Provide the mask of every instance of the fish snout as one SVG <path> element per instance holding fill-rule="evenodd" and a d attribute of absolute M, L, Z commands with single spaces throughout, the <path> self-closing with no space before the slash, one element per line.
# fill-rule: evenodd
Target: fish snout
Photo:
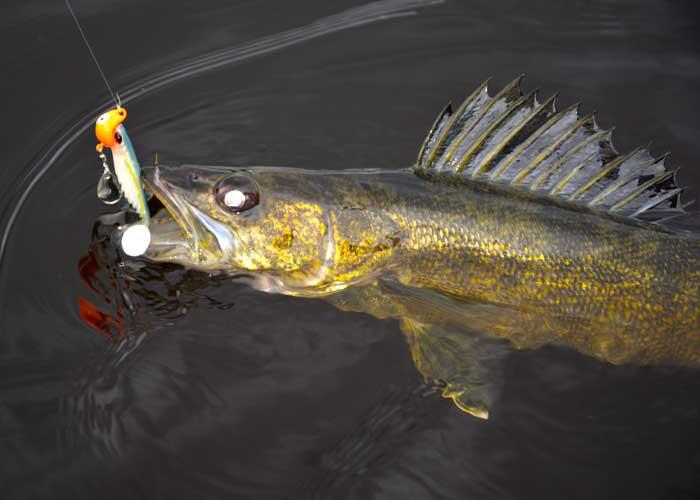
<path fill-rule="evenodd" d="M 183 264 L 204 269 L 215 265 L 233 251 L 235 246 L 233 235 L 227 226 L 213 219 L 197 207 L 189 187 L 198 183 L 198 179 L 188 178 L 191 169 L 154 166 L 143 168 L 142 177 L 146 189 L 153 194 L 165 210 L 155 209 L 151 225 L 153 241 L 146 256 L 156 260 L 166 260 L 177 261 Z"/>

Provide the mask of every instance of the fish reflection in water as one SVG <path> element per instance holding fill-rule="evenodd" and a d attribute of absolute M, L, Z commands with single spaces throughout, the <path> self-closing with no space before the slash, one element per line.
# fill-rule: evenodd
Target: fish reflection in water
<path fill-rule="evenodd" d="M 109 341 L 104 350 L 79 365 L 72 388 L 63 402 L 63 410 L 68 422 L 63 437 L 68 445 L 86 436 L 99 455 L 120 454 L 129 438 L 133 439 L 140 434 L 148 435 L 152 430 L 144 411 L 133 408 L 135 390 L 129 378 L 140 348 L 154 335 L 169 328 L 179 319 L 185 317 L 190 309 L 224 311 L 234 306 L 233 301 L 215 298 L 217 280 L 201 273 L 184 271 L 179 267 L 166 264 L 146 265 L 142 262 L 125 260 L 116 247 L 113 240 L 117 228 L 133 221 L 133 214 L 122 212 L 99 216 L 93 227 L 91 244 L 87 252 L 79 261 L 78 270 L 85 287 L 85 293 L 78 298 L 78 311 L 84 322 Z M 205 383 L 191 378 L 177 382 L 182 377 L 173 370 L 162 367 L 167 373 L 158 373 L 158 379 L 171 386 L 181 384 L 193 399 L 203 399 L 216 406 L 218 398 Z M 135 424 L 133 416 L 129 417 L 135 410 L 143 413 Z"/>
<path fill-rule="evenodd" d="M 125 260 L 114 243 L 113 236 L 131 215 L 121 212 L 100 217 L 95 223 L 92 244 L 78 265 L 85 284 L 85 296 L 80 298 L 82 319 L 110 341 L 102 354 L 87 362 L 75 378 L 73 389 L 62 405 L 68 422 L 72 424 L 64 437 L 71 444 L 79 440 L 88 441 L 98 456 L 124 455 L 130 452 L 129 442 L 153 443 L 153 437 L 165 432 L 161 427 L 162 410 L 155 412 L 150 408 L 155 398 L 160 406 L 168 392 L 173 391 L 172 411 L 167 418 L 170 427 L 177 408 L 186 401 L 188 408 L 182 418 L 191 417 L 192 413 L 213 411 L 228 414 L 220 387 L 205 374 L 199 380 L 178 363 L 177 347 L 163 355 L 160 348 L 182 344 L 184 338 L 172 338 L 172 326 L 186 319 L 191 311 L 234 316 L 236 311 L 225 312 L 244 302 L 262 298 L 258 293 L 252 298 L 242 296 L 247 287 L 237 286 L 226 276 L 211 276 L 205 273 L 183 270 L 180 266 Z M 366 472 L 391 462 L 412 435 L 438 422 L 448 409 L 440 401 L 441 384 L 416 382 L 407 386 L 388 384 L 381 388 L 367 411 L 360 414 L 354 426 L 317 450 L 313 472 L 297 485 L 290 488 L 287 498 L 328 498 L 329 491 L 341 491 Z M 268 336 L 251 345 L 239 328 L 222 333 L 231 341 L 218 346 L 227 360 L 222 364 L 228 372 L 235 371 L 239 377 L 248 367 L 257 374 L 265 371 L 267 354 L 261 353 L 271 340 Z M 146 359 L 139 355 L 143 346 L 153 340 L 160 340 L 158 353 Z M 108 319 L 94 322 L 95 317 Z"/>
<path fill-rule="evenodd" d="M 611 363 L 677 363 L 695 366 L 700 360 L 700 240 L 695 233 L 670 229 L 666 220 L 685 213 L 674 172 L 643 148 L 619 155 L 612 144 L 610 131 L 600 129 L 592 116 L 579 116 L 577 107 L 557 111 L 553 97 L 540 102 L 535 92 L 523 96 L 518 78 L 491 98 L 484 83 L 455 111 L 448 105 L 437 118 L 412 169 L 324 171 L 266 167 L 233 168 L 192 166 L 149 168 L 143 182 L 163 208 L 154 210 L 151 245 L 142 264 L 165 261 L 222 277 L 235 276 L 262 291 L 323 299 L 343 310 L 361 312 L 383 319 L 399 319 L 416 366 L 425 379 L 442 384 L 442 394 L 467 413 L 486 419 L 499 384 L 501 361 L 510 348 L 530 349 L 554 342 Z"/>
<path fill-rule="evenodd" d="M 147 266 L 141 262 L 125 260 L 113 244 L 113 237 L 118 227 L 127 224 L 131 214 L 121 212 L 100 216 L 93 227 L 92 242 L 88 251 L 79 261 L 78 268 L 82 280 L 102 303 L 96 306 L 88 297 L 79 297 L 79 312 L 85 322 L 114 342 L 135 336 L 148 329 L 148 315 L 158 318 L 161 322 L 181 316 L 196 304 L 221 309 L 230 309 L 234 304 L 219 301 L 201 292 L 201 288 L 214 286 L 217 280 L 200 273 L 182 273 L 176 266 L 168 265 Z"/>

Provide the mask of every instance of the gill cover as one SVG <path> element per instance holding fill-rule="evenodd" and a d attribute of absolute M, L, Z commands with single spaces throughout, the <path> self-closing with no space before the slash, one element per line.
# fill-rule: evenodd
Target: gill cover
<path fill-rule="evenodd" d="M 117 107 L 106 112 L 99 116 L 95 125 L 95 135 L 99 142 L 97 147 L 99 151 L 104 147 L 109 147 L 111 148 L 121 140 L 117 135 L 117 127 L 125 121 L 127 114 L 126 110 L 121 107 Z"/>

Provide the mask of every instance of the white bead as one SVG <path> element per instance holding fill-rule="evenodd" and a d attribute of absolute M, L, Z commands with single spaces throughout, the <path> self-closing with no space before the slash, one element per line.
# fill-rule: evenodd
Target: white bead
<path fill-rule="evenodd" d="M 243 206 L 246 200 L 245 194 L 239 190 L 231 190 L 225 194 L 224 199 L 224 203 L 229 207 L 234 208 L 238 208 Z"/>
<path fill-rule="evenodd" d="M 133 224 L 124 230 L 121 240 L 121 245 L 124 252 L 128 255 L 134 257 L 139 256 L 144 254 L 150 245 L 151 237 L 150 231 L 148 227 L 142 224 Z"/>

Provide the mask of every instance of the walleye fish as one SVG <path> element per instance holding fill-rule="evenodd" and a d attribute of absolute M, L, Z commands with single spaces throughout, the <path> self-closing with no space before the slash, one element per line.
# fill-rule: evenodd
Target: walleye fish
<path fill-rule="evenodd" d="M 418 370 L 429 380 L 441 381 L 444 395 L 470 414 L 486 418 L 504 346 L 532 349 L 553 342 L 612 363 L 700 363 L 700 238 L 694 233 L 669 229 L 667 218 L 685 213 L 674 172 L 643 148 L 619 155 L 611 141 L 611 130 L 601 130 L 593 115 L 580 116 L 577 106 L 557 111 L 554 96 L 540 103 L 535 92 L 524 95 L 518 78 L 492 97 L 483 83 L 454 112 L 450 104 L 441 112 L 425 140 L 413 167 L 393 170 L 314 171 L 293 168 L 181 166 L 148 168 L 144 172 L 144 185 L 166 207 L 151 218 L 152 243 L 145 256 L 155 261 L 167 261 L 213 273 L 228 273 L 249 281 L 256 289 L 304 297 L 322 297 L 342 309 L 399 320 Z"/>

